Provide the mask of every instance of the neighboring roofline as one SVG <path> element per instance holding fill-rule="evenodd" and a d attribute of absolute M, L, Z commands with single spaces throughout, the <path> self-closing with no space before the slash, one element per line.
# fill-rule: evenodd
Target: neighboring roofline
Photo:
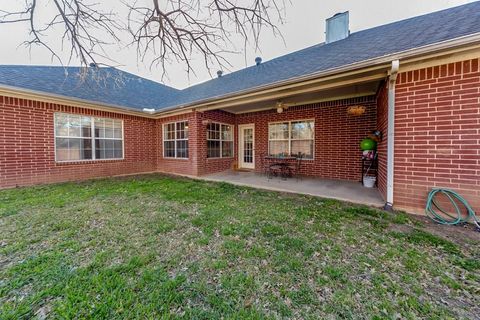
<path fill-rule="evenodd" d="M 34 90 L 0 84 L 0 95 L 12 96 L 19 98 L 33 100 L 38 100 L 38 97 L 45 99 L 47 103 L 51 103 L 65 105 L 72 105 L 72 101 L 75 105 L 73 106 L 79 107 L 104 111 L 133 115 L 150 118 L 155 118 L 152 112 L 147 112 L 134 108 L 104 103 L 97 101 L 88 100 L 74 97 L 55 94 Z"/>
<path fill-rule="evenodd" d="M 280 89 L 280 87 L 325 77 L 349 72 L 365 68 L 378 66 L 383 68 L 382 64 L 389 63 L 394 60 L 408 59 L 431 53 L 439 53 L 443 51 L 473 44 L 480 41 L 480 32 L 431 44 L 424 46 L 410 49 L 370 59 L 364 60 L 337 68 L 329 69 L 306 75 L 279 81 L 243 90 L 236 91 L 230 93 L 188 103 L 160 109 L 154 112 L 154 114 L 161 114 L 171 112 L 181 111 L 182 109 L 198 107 L 207 104 L 221 100 L 238 98 L 266 90 L 273 89 Z"/>

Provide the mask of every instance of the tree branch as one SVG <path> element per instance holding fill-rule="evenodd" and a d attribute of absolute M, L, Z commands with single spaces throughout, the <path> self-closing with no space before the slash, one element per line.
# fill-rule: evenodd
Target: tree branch
<path fill-rule="evenodd" d="M 174 62 L 183 64 L 187 73 L 196 73 L 192 64 L 193 57 L 201 56 L 206 69 L 211 72 L 213 67 L 227 69 L 230 65 L 225 56 L 235 51 L 227 48 L 234 47 L 231 39 L 236 35 L 244 39 L 244 45 L 251 44 L 257 49 L 263 28 L 267 28 L 276 35 L 281 35 L 276 23 L 283 23 L 282 9 L 286 5 L 280 0 L 167 0 L 163 2 L 151 0 L 149 5 L 141 5 L 137 2 L 123 2 L 128 11 L 128 16 L 124 18 L 112 10 L 107 13 L 99 3 L 92 3 L 87 0 L 52 0 L 42 5 L 50 5 L 54 14 L 46 19 L 41 20 L 36 9 L 38 0 L 25 0 L 25 8 L 9 11 L 4 9 L 0 10 L 0 24 L 28 24 L 30 38 L 23 42 L 29 49 L 34 45 L 43 47 L 51 54 L 53 59 L 63 64 L 61 50 L 57 50 L 55 44 L 50 41 L 48 35 L 61 28 L 63 36 L 56 41 L 68 49 L 68 58 L 65 62 L 70 63 L 75 60 L 85 67 L 92 63 L 109 65 L 113 62 L 108 53 L 107 46 L 114 44 L 120 44 L 127 34 L 131 36 L 131 44 L 136 46 L 138 60 L 143 61 L 150 59 L 150 68 L 161 66 L 164 76 L 169 64 Z M 126 25 L 121 22 L 127 20 Z"/>

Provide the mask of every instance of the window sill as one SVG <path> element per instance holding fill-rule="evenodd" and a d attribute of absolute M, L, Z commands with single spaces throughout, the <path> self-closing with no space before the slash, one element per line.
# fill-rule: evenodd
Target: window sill
<path fill-rule="evenodd" d="M 232 157 L 208 157 L 205 159 L 210 160 L 215 160 L 230 159 L 235 159 L 235 156 L 230 156 Z"/>
<path fill-rule="evenodd" d="M 305 161 L 315 161 L 315 158 L 302 158 L 302 162 Z M 287 159 L 287 161 L 296 161 L 296 159 L 292 159 L 294 158 L 290 159 Z M 278 158 L 278 160 L 284 160 L 286 159 Z M 273 159 L 274 159 L 274 157 L 270 158 Z"/>
<path fill-rule="evenodd" d="M 107 162 L 120 162 L 125 160 L 125 158 L 116 158 L 112 159 L 98 159 L 78 160 L 73 160 L 59 161 L 55 161 L 56 165 L 63 165 L 82 164 L 89 164 Z"/>
<path fill-rule="evenodd" d="M 162 159 L 167 160 L 174 160 L 187 161 L 191 159 L 189 158 L 183 158 L 167 157 L 162 157 Z"/>

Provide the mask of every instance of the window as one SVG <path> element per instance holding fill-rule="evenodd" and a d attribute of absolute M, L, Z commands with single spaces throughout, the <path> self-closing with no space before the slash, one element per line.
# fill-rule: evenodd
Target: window
<path fill-rule="evenodd" d="M 163 142 L 164 140 L 164 157 L 169 158 L 189 158 L 188 149 L 188 124 L 187 120 L 182 122 L 177 122 L 165 124 L 164 127 Z"/>
<path fill-rule="evenodd" d="M 122 134 L 122 122 L 117 120 L 96 118 L 94 120 L 95 144 L 95 159 L 108 159 L 123 158 L 123 149 L 122 147 L 123 143 Z"/>
<path fill-rule="evenodd" d="M 102 160 L 103 159 L 123 159 L 123 122 L 120 120 L 97 118 L 79 115 L 56 113 L 54 117 L 55 121 L 55 149 L 56 161 Z"/>
<path fill-rule="evenodd" d="M 207 158 L 224 158 L 233 156 L 233 126 L 224 124 L 216 123 L 209 123 L 207 126 Z"/>
<path fill-rule="evenodd" d="M 300 152 L 308 159 L 313 159 L 314 139 L 314 121 L 293 121 L 291 122 L 273 123 L 269 124 L 269 155 L 274 156 L 294 155 Z"/>

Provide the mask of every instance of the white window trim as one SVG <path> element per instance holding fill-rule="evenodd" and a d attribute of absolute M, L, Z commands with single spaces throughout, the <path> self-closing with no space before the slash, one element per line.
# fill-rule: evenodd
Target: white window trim
<path fill-rule="evenodd" d="M 292 127 L 292 123 L 299 122 L 313 122 L 314 129 L 313 132 L 313 138 L 311 139 L 313 142 L 312 158 L 302 158 L 302 160 L 305 160 L 310 161 L 315 160 L 315 130 L 316 126 L 315 123 L 315 119 L 301 119 L 297 120 L 292 120 L 280 121 L 268 122 L 267 127 L 268 149 L 267 153 L 270 157 L 270 141 L 287 141 L 288 143 L 288 153 L 291 154 L 291 142 L 293 141 L 297 141 L 308 140 L 306 139 L 295 139 L 291 138 Z M 273 124 L 282 124 L 284 123 L 288 123 L 288 129 L 289 137 L 286 139 L 270 139 L 270 125 Z"/>
<path fill-rule="evenodd" d="M 72 113 L 54 112 L 54 145 L 55 163 L 74 163 L 81 162 L 104 161 L 116 161 L 125 159 L 125 151 L 124 128 L 124 123 L 123 119 L 119 119 L 98 117 L 88 115 L 76 114 Z M 120 158 L 96 159 L 96 144 L 95 129 L 94 125 L 95 119 L 116 120 L 120 120 L 122 127 L 121 126 L 122 139 L 121 137 L 122 145 L 122 157 Z M 66 160 L 57 160 L 57 149 L 56 140 L 57 138 L 74 139 L 86 139 L 90 138 L 92 141 L 92 159 Z M 56 135 L 56 114 L 61 115 L 70 115 L 77 116 L 86 117 L 90 118 L 91 124 L 91 137 L 81 137 L 59 136 Z M 100 138 L 98 139 L 113 140 L 121 140 L 116 138 Z"/>
<path fill-rule="evenodd" d="M 219 124 L 220 126 L 220 139 L 208 139 L 208 127 L 206 130 L 205 135 L 206 133 L 207 150 L 207 154 L 206 159 L 226 159 L 235 158 L 235 125 L 219 122 L 211 122 L 208 124 Z M 208 141 L 220 141 L 220 157 L 208 157 Z M 232 140 L 223 140 L 222 137 L 221 125 L 231 126 L 232 128 Z M 222 142 L 225 142 L 232 142 L 232 155 L 227 157 L 227 156 L 223 157 L 222 154 Z"/>
<path fill-rule="evenodd" d="M 177 146 L 176 142 L 179 141 L 189 141 L 190 130 L 189 125 L 189 121 L 187 120 L 184 120 L 180 121 L 170 122 L 162 124 L 162 152 L 163 158 L 168 159 L 173 159 L 188 160 L 190 157 L 190 146 L 188 142 L 188 157 L 178 157 L 177 154 Z M 188 128 L 187 131 L 187 138 L 181 139 L 177 139 L 177 123 L 186 123 Z M 165 155 L 165 142 L 167 141 L 174 141 L 175 143 L 175 155 L 174 157 L 168 156 Z M 175 139 L 166 139 L 165 129 L 166 125 L 174 124 L 175 128 Z"/>

